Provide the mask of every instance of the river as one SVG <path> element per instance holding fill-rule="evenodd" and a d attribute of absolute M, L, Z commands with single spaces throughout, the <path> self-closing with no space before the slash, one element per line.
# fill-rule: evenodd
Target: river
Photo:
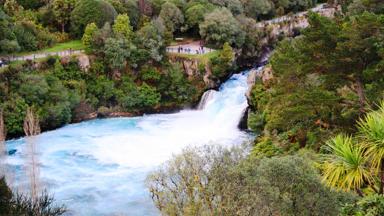
<path fill-rule="evenodd" d="M 66 126 L 56 130 L 44 133 L 36 137 L 39 167 L 39 183 L 53 193 L 58 203 L 65 204 L 69 210 L 68 215 L 160 215 L 152 203 L 144 184 L 147 174 L 157 166 L 166 161 L 174 154 L 178 153 L 187 146 L 198 146 L 210 144 L 231 145 L 237 145 L 249 139 L 249 135 L 238 129 L 238 124 L 247 105 L 245 94 L 248 88 L 247 83 L 248 71 L 234 75 L 220 87 L 219 91 L 211 92 L 205 96 L 199 110 L 185 110 L 172 114 L 156 114 L 130 118 L 99 119 Z M 7 158 L 8 171 L 10 181 L 14 187 L 21 191 L 27 190 L 29 184 L 25 172 L 26 153 L 24 139 L 19 139 L 6 142 L 8 150 L 18 150 L 15 154 Z"/>

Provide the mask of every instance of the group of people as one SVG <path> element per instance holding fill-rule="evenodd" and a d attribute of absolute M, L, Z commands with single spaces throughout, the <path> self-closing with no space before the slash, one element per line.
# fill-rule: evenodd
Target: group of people
<path fill-rule="evenodd" d="M 204 54 L 208 51 L 210 51 L 206 49 L 208 48 L 204 48 L 204 46 L 200 46 L 200 47 L 196 49 L 192 49 L 188 47 L 184 47 L 181 46 L 177 47 L 177 53 L 181 53 L 194 54 Z M 168 50 L 166 51 L 170 52 L 173 52 L 175 48 L 170 47 L 166 49 Z"/>

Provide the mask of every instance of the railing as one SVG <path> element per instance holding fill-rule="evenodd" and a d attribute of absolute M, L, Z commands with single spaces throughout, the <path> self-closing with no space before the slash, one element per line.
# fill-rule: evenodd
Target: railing
<path fill-rule="evenodd" d="M 15 61 L 35 60 L 37 59 L 44 58 L 51 56 L 61 56 L 59 57 L 69 56 L 77 54 L 83 53 L 83 50 L 67 50 L 63 51 L 55 52 L 37 53 L 28 55 L 21 56 L 17 56 L 13 55 L 14 56 L 8 56 L 0 57 L 2 59 L 4 59 L 10 62 Z"/>

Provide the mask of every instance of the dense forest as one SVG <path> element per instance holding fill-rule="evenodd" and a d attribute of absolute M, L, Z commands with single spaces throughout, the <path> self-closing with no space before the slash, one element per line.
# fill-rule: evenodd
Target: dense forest
<path fill-rule="evenodd" d="M 165 110 L 170 110 L 187 105 L 193 105 L 208 86 L 203 83 L 204 64 L 209 64 L 212 69 L 211 79 L 218 81 L 223 79 L 236 68 L 234 62 L 234 49 L 240 50 L 242 58 L 253 60 L 260 56 L 262 48 L 258 39 L 263 36 L 262 30 L 256 27 L 256 21 L 312 7 L 315 3 L 311 1 L 236 1 L 160 1 L 80 0 L 24 1 L 8 0 L 2 2 L 0 9 L 0 52 L 4 57 L 22 52 L 30 52 L 52 46 L 56 43 L 77 39 L 81 39 L 90 58 L 90 66 L 85 69 L 80 67 L 77 57 L 59 59 L 53 56 L 38 62 L 29 61 L 11 65 L 0 72 L 0 96 L 8 137 L 23 135 L 22 125 L 26 108 L 30 106 L 38 113 L 43 130 L 56 128 L 67 123 L 82 120 L 85 115 L 95 111 L 100 115 L 112 112 L 129 112 L 135 114 Z M 186 35 L 204 39 L 209 47 L 220 48 L 227 42 L 227 49 L 209 56 L 207 60 L 199 64 L 200 75 L 187 78 L 179 62 L 170 62 L 165 52 L 166 46 L 170 45 L 174 37 Z"/>
<path fill-rule="evenodd" d="M 248 116 L 248 126 L 258 136 L 251 146 L 235 147 L 229 150 L 218 147 L 191 148 L 176 156 L 148 177 L 147 183 L 156 206 L 167 215 L 384 215 L 384 209 L 384 162 L 383 148 L 384 126 L 383 81 L 384 3 L 380 1 L 344 1 L 342 5 L 343 13 L 333 19 L 320 16 L 314 13 L 309 15 L 310 27 L 301 31 L 301 35 L 295 38 L 286 38 L 276 46 L 270 59 L 270 63 L 263 69 L 261 77 L 256 80 L 249 97 L 251 111 Z"/>
<path fill-rule="evenodd" d="M 187 149 L 173 158 L 148 176 L 147 185 L 157 208 L 166 215 L 384 215 L 384 80 L 382 76 L 384 71 L 384 3 L 380 0 L 348 0 L 336 1 L 294 0 L 0 0 L 0 59 L 38 51 L 66 42 L 81 40 L 83 49 L 82 54 L 64 57 L 51 56 L 37 60 L 15 61 L 0 69 L 0 118 L 3 124 L 4 139 L 28 135 L 25 128 L 28 115 L 37 116 L 39 126 L 43 131 L 95 117 L 105 117 L 118 115 L 133 116 L 148 113 L 175 111 L 184 107 L 194 107 L 205 90 L 217 87 L 233 73 L 256 63 L 267 50 L 273 49 L 269 62 L 262 70 L 248 96 L 247 126 L 256 139 L 253 143 L 227 149 L 215 146 Z M 25 196 L 11 193 L 3 178 L 0 182 L 0 215 L 20 214 L 31 215 L 62 215 L 65 211 L 64 207 L 51 207 L 53 199 L 45 193 L 34 201 Z M 286 15 L 290 16 L 314 7 L 320 3 L 328 3 L 329 7 L 339 8 L 335 17 L 324 17 L 310 11 L 307 17 L 310 27 L 303 29 L 292 29 L 293 35 L 273 35 L 270 26 L 259 27 L 258 22 Z M 201 55 L 197 60 L 190 56 L 167 53 L 167 47 L 177 43 L 177 38 L 187 38 L 201 41 L 204 46 L 214 49 L 212 53 Z M 197 61 L 196 73 L 188 74 L 184 61 Z"/>

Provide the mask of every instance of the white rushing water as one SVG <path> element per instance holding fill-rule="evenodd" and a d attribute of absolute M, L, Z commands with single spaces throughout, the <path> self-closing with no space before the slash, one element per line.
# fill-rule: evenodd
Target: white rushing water
<path fill-rule="evenodd" d="M 64 203 L 70 210 L 69 215 L 159 215 L 150 199 L 149 194 L 144 185 L 145 178 L 149 171 L 164 162 L 187 146 L 199 146 L 209 144 L 234 145 L 244 142 L 249 137 L 237 127 L 243 113 L 247 106 L 245 94 L 247 90 L 247 72 L 239 74 L 235 74 L 225 83 L 221 87 L 219 91 L 212 93 L 206 98 L 201 110 L 184 110 L 174 114 L 157 114 L 131 118 L 100 119 L 69 125 L 57 130 L 44 133 L 37 137 L 37 143 L 40 177 L 40 183 L 53 193 L 58 203 Z M 21 190 L 27 188 L 27 184 L 24 167 L 24 139 L 19 139 L 6 142 L 8 150 L 17 149 L 16 154 L 8 157 L 7 162 L 11 170 L 13 185 Z"/>

